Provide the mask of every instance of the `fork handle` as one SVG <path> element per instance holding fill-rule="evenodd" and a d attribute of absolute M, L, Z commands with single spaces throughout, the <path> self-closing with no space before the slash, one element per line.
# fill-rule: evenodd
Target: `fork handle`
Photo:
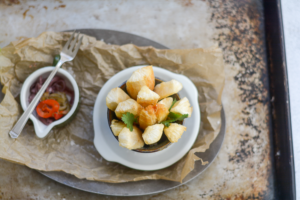
<path fill-rule="evenodd" d="M 9 133 L 10 137 L 13 138 L 17 138 L 20 134 L 29 118 L 31 114 L 36 107 L 39 102 L 40 99 L 48 86 L 60 67 L 66 60 L 64 59 L 60 59 L 55 68 L 48 77 L 46 81 L 44 83 L 41 88 L 36 95 L 25 111 L 21 116 L 17 122 Z"/>

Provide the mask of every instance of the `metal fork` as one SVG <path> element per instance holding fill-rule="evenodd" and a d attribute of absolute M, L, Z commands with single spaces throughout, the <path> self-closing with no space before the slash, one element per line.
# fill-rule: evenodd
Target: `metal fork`
<path fill-rule="evenodd" d="M 29 117 L 33 111 L 36 107 L 40 100 L 40 99 L 48 86 L 62 64 L 66 62 L 72 61 L 76 55 L 81 44 L 83 36 L 81 36 L 77 45 L 76 44 L 78 40 L 79 36 L 78 32 L 77 35 L 74 41 L 72 41 L 74 37 L 75 33 L 75 30 L 65 45 L 62 50 L 60 54 L 61 59 L 59 61 L 56 65 L 55 69 L 53 70 L 41 88 L 27 108 L 9 133 L 10 137 L 13 138 L 17 138 L 20 134 L 24 127 Z"/>

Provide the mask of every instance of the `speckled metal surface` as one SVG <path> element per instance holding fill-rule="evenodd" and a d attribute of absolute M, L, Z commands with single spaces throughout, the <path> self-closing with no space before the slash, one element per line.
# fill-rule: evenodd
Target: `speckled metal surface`
<path fill-rule="evenodd" d="M 58 31 L 77 28 L 99 28 L 119 30 L 136 34 L 152 39 L 171 48 L 189 48 L 206 47 L 216 44 L 222 48 L 224 53 L 226 80 L 223 97 L 223 101 L 227 122 L 227 128 L 225 140 L 220 152 L 216 159 L 205 172 L 189 183 L 172 190 L 154 195 L 123 199 L 273 199 L 273 183 L 270 138 L 270 101 L 268 94 L 268 83 L 264 37 L 263 10 L 261 0 L 216 0 L 198 1 L 194 0 L 144 1 L 105 1 L 101 2 L 91 1 L 80 2 L 70 1 L 41 2 L 31 1 L 15 1 L 0 0 L 0 47 L 22 36 L 33 37 L 46 30 Z M 28 168 L 0 160 L 0 199 L 119 199 L 123 197 L 107 197 L 87 193 L 66 187 L 51 180 Z"/>
<path fill-rule="evenodd" d="M 237 88 L 235 92 L 225 92 L 225 100 L 228 94 L 234 95 L 235 102 L 230 111 L 225 109 L 227 114 L 233 117 L 228 129 L 232 129 L 227 137 L 230 141 L 230 146 L 236 148 L 228 153 L 228 165 L 224 169 L 227 175 L 232 174 L 234 178 L 229 181 L 224 181 L 228 188 L 228 183 L 237 184 L 234 190 L 228 190 L 228 196 L 240 199 L 269 199 L 273 198 L 273 181 L 271 165 L 272 164 L 270 140 L 270 101 L 268 91 L 268 84 L 266 56 L 266 50 L 264 38 L 263 9 L 261 1 L 256 1 L 244 0 L 242 1 L 209 1 L 210 7 L 213 8 L 211 19 L 216 23 L 217 35 L 214 39 L 219 42 L 219 46 L 224 49 L 224 57 L 225 61 L 228 65 L 227 70 L 227 75 L 228 79 L 232 74 L 233 83 Z M 212 194 L 216 198 L 224 198 L 224 191 Z M 227 86 L 225 90 L 232 88 Z M 240 192 L 236 191 L 238 187 Z"/>

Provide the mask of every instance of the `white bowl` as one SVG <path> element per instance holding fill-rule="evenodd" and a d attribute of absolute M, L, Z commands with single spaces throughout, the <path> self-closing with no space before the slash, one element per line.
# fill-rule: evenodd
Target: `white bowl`
<path fill-rule="evenodd" d="M 37 116 L 35 109 L 34 111 L 30 116 L 30 118 L 33 122 L 36 135 L 40 138 L 44 138 L 49 133 L 52 128 L 65 122 L 74 114 L 79 103 L 79 89 L 77 84 L 75 80 L 70 73 L 63 69 L 59 69 L 57 73 L 59 76 L 66 80 L 66 86 L 73 90 L 74 92 L 74 101 L 72 106 L 70 110 L 67 115 L 60 119 L 55 121 L 48 125 L 43 124 L 36 116 Z M 52 67 L 44 67 L 35 71 L 29 76 L 28 76 L 23 85 L 21 90 L 20 97 L 21 105 L 23 110 L 26 110 L 29 104 L 28 98 L 30 94 L 30 88 L 35 81 L 41 76 L 44 78 L 48 77 L 52 70 L 53 72 L 54 67 L 50 66 Z"/>
<path fill-rule="evenodd" d="M 186 97 L 189 99 L 190 103 L 193 108 L 193 112 L 191 117 L 184 120 L 184 124 L 187 128 L 187 130 L 177 142 L 160 151 L 151 153 L 141 153 L 129 150 L 119 146 L 118 142 L 113 135 L 108 124 L 106 101 L 106 97 L 110 90 L 121 85 L 127 80 L 128 80 L 134 71 L 145 66 L 138 66 L 134 67 L 131 67 L 120 72 L 115 75 L 107 81 L 100 91 L 95 102 L 93 114 L 93 121 L 95 134 L 94 139 L 94 144 L 97 150 L 106 161 L 116 162 L 131 168 L 139 170 L 150 171 L 165 168 L 173 164 L 183 157 L 191 148 L 197 138 L 200 127 L 200 111 L 198 101 L 198 93 L 194 84 L 185 76 L 173 73 L 167 70 L 157 67 L 153 67 L 155 77 L 165 81 L 169 81 L 175 79 L 183 84 L 183 88 L 179 93 L 181 98 Z"/>

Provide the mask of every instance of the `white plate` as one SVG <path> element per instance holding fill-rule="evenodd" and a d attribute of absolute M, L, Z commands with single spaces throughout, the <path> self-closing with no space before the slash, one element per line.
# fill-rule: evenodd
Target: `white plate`
<path fill-rule="evenodd" d="M 115 75 L 107 81 L 100 91 L 95 102 L 93 114 L 93 120 L 95 135 L 94 140 L 94 144 L 97 150 L 106 161 L 116 162 L 131 168 L 139 170 L 150 171 L 165 168 L 173 164 L 183 157 L 191 148 L 197 138 L 200 126 L 200 111 L 198 101 L 198 93 L 194 84 L 185 76 L 173 73 L 167 70 L 157 67 L 153 67 L 155 77 L 164 81 L 168 81 L 175 79 L 183 84 L 183 88 L 179 93 L 180 97 L 186 97 L 188 98 L 193 109 L 192 116 L 184 120 L 187 129 L 177 143 L 174 143 L 161 151 L 152 153 L 141 153 L 129 150 L 119 146 L 118 142 L 113 135 L 108 124 L 106 100 L 106 97 L 110 90 L 123 84 L 127 80 L 128 80 L 134 71 L 145 66 L 134 66 L 136 67 L 131 67 L 120 72 Z"/>

